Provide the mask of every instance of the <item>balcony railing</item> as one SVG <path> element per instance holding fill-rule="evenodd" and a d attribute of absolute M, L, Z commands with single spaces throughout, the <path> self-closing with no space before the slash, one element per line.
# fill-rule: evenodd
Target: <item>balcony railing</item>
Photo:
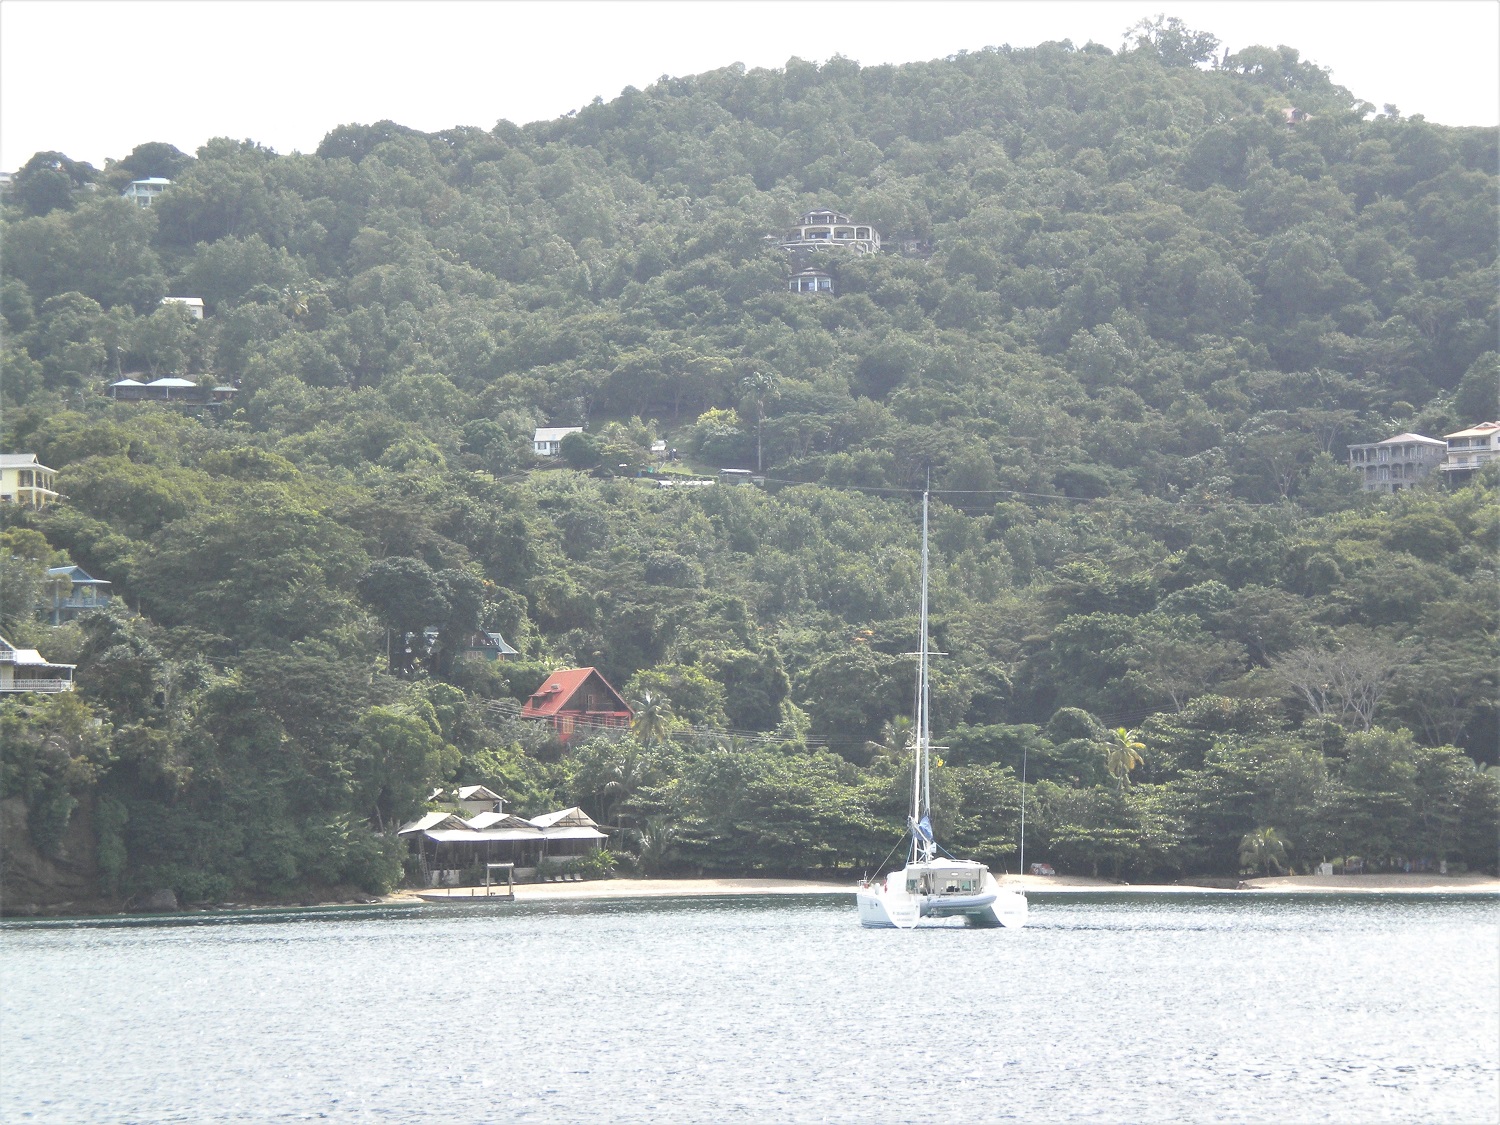
<path fill-rule="evenodd" d="M 53 609 L 82 609 L 103 607 L 109 605 L 111 600 L 109 595 L 89 597 L 69 597 L 56 600 L 53 605 Z"/>
<path fill-rule="evenodd" d="M 69 692 L 74 690 L 74 684 L 72 680 L 54 679 L 16 679 L 7 684 L 0 684 L 0 691 L 9 692 L 29 692 L 46 693 Z"/>

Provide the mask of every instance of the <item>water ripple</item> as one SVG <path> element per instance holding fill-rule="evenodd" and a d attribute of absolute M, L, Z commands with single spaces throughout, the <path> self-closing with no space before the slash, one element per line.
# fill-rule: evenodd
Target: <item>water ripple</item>
<path fill-rule="evenodd" d="M 845 900 L 785 898 L 555 904 L 465 909 L 329 910 L 209 917 L 180 922 L 0 926 L 1 1119 L 21 1121 L 787 1121 L 1030 1120 L 1123 1121 L 1495 1121 L 1500 1114 L 1500 928 L 1491 903 L 1200 896 L 1035 898 L 1025 931 L 925 928 L 909 933 L 860 930 Z"/>

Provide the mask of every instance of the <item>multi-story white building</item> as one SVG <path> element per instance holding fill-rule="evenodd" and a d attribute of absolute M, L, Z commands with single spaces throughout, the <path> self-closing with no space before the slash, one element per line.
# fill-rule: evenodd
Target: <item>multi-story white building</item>
<path fill-rule="evenodd" d="M 158 196 L 171 184 L 171 180 L 158 177 L 151 177 L 143 179 L 132 181 L 122 193 L 123 197 L 131 200 L 141 207 L 150 207 Z"/>
<path fill-rule="evenodd" d="M 1448 449 L 1447 442 L 1413 433 L 1403 433 L 1377 443 L 1349 445 L 1349 467 L 1360 474 L 1364 490 L 1370 491 L 1395 492 L 1410 487 L 1427 476 L 1442 464 Z"/>
<path fill-rule="evenodd" d="M 786 252 L 819 251 L 830 248 L 845 249 L 857 254 L 879 253 L 880 247 L 880 236 L 874 228 L 868 225 L 855 223 L 847 216 L 828 210 L 819 210 L 802 214 L 798 224 L 780 243 L 780 247 Z"/>
<path fill-rule="evenodd" d="M 1500 460 L 1500 420 L 1484 423 L 1446 435 L 1446 458 L 1440 469 L 1445 473 L 1470 473 L 1489 461 Z"/>

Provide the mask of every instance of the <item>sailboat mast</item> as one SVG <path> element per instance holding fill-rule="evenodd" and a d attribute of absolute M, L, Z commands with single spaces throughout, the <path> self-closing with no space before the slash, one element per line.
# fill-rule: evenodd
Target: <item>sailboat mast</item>
<path fill-rule="evenodd" d="M 922 489 L 922 602 L 921 623 L 922 639 L 918 665 L 921 678 L 921 702 L 917 703 L 921 711 L 921 723 L 918 727 L 918 737 L 921 741 L 922 753 L 922 805 L 919 817 L 932 813 L 933 798 L 932 791 L 932 762 L 928 759 L 932 742 L 932 689 L 927 678 L 929 674 L 927 646 L 927 491 Z"/>
<path fill-rule="evenodd" d="M 930 737 L 929 624 L 928 590 L 929 582 L 929 492 L 924 488 L 922 515 L 921 590 L 919 616 L 919 636 L 916 739 L 917 747 L 915 771 L 913 824 L 920 825 L 925 818 L 930 822 L 931 803 L 930 794 Z M 917 831 L 913 849 L 923 861 L 931 859 L 933 850 L 929 828 L 927 836 Z"/>
<path fill-rule="evenodd" d="M 911 860 L 918 859 L 922 841 L 918 827 L 922 813 L 922 706 L 922 683 L 921 656 L 920 652 L 914 693 L 915 705 L 914 709 L 911 748 L 913 752 L 913 766 L 911 812 L 909 820 L 912 835 Z"/>

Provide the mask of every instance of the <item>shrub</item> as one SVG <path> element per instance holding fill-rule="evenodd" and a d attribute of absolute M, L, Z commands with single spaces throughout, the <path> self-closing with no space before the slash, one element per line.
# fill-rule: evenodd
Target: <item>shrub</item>
<path fill-rule="evenodd" d="M 588 879 L 601 879 L 613 877 L 619 864 L 619 858 L 607 849 L 601 848 L 586 855 L 570 859 L 561 863 L 549 864 L 546 869 L 548 873 L 563 874 L 579 874 Z"/>

